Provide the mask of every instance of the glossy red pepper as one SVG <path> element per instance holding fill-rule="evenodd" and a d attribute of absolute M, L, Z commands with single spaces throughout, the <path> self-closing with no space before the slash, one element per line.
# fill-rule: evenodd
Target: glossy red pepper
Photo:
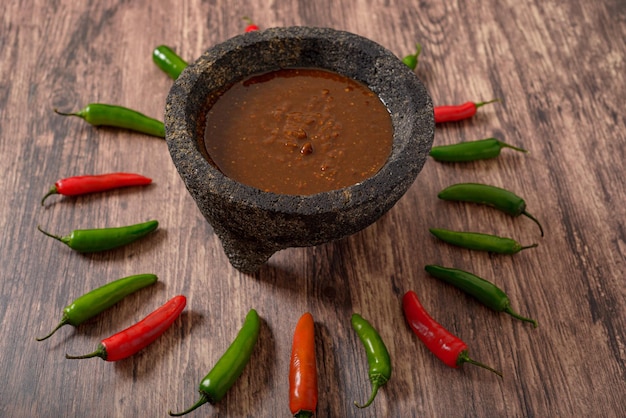
<path fill-rule="evenodd" d="M 70 177 L 58 180 L 41 201 L 42 206 L 47 197 L 54 194 L 60 194 L 66 196 L 74 196 L 126 187 L 147 185 L 151 183 L 152 179 L 138 174 L 118 172 L 98 175 L 86 175 Z"/>
<path fill-rule="evenodd" d="M 427 347 L 427 348 L 449 367 L 456 368 L 460 367 L 464 363 L 468 363 L 482 367 L 495 373 L 502 377 L 501 372 L 474 360 L 469 357 L 467 344 L 447 330 L 432 318 L 424 308 L 420 302 L 417 295 L 414 291 L 407 291 L 403 298 L 403 309 L 405 317 L 411 329 Z"/>
<path fill-rule="evenodd" d="M 473 117 L 477 112 L 478 108 L 491 103 L 498 101 L 498 99 L 494 99 L 486 102 L 468 102 L 458 105 L 447 105 L 435 106 L 434 111 L 434 115 L 435 123 L 440 123 L 460 121 L 466 119 Z"/>
<path fill-rule="evenodd" d="M 88 354 L 76 356 L 66 355 L 66 359 L 81 359 L 95 357 L 99 357 L 106 361 L 118 361 L 133 355 L 153 342 L 169 328 L 178 317 L 186 305 L 186 298 L 182 295 L 178 295 L 173 298 L 139 322 L 112 336 L 102 340 L 97 349 L 93 352 Z"/>
<path fill-rule="evenodd" d="M 245 33 L 259 30 L 259 26 L 258 26 L 252 22 L 252 20 L 248 17 L 243 17 L 243 20 L 247 22 L 248 25 L 246 26 L 245 31 Z"/>

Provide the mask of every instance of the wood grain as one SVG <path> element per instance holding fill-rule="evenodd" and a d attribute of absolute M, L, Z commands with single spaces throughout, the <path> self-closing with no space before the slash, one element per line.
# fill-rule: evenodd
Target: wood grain
<path fill-rule="evenodd" d="M 409 0 L 263 2 L 233 1 L 111 1 L 91 2 L 20 0 L 5 5 L 0 27 L 0 225 L 0 321 L 4 335 L 0 342 L 0 415 L 8 417 L 87 416 L 91 417 L 162 416 L 195 402 L 198 384 L 234 338 L 249 308 L 255 307 L 263 319 L 260 339 L 250 364 L 222 402 L 193 414 L 217 417 L 288 417 L 287 372 L 293 327 L 304 310 L 315 316 L 320 396 L 318 417 L 469 417 L 626 417 L 625 291 L 626 255 L 624 159 L 626 150 L 626 119 L 622 108 L 626 94 L 626 5 L 620 0 L 438 2 Z M 279 251 L 256 275 L 243 275 L 229 265 L 220 243 L 186 191 L 161 140 L 134 133 L 90 126 L 77 119 L 58 116 L 51 110 L 76 110 L 90 102 L 119 103 L 160 119 L 171 82 L 151 61 L 152 48 L 166 43 L 191 62 L 206 49 L 243 31 L 242 16 L 251 16 L 261 27 L 298 25 L 327 26 L 367 36 L 400 56 L 410 53 L 418 40 L 424 48 L 417 71 L 437 105 L 500 98 L 500 102 L 482 108 L 474 120 L 436 127 L 436 145 L 494 136 L 530 150 L 528 156 L 504 151 L 499 159 L 466 164 L 440 164 L 429 160 L 408 193 L 374 225 L 344 240 L 315 247 Z M 63 354 L 91 351 L 101 339 L 137 321 L 175 294 L 188 296 L 188 308 L 170 330 L 140 354 L 115 364 L 98 360 L 68 361 Z M 503 379 L 468 364 L 461 370 L 446 368 L 410 333 L 401 313 L 400 298 L 409 289 L 415 290 L 432 316 L 468 343 L 471 357 L 503 370 Z M 34 341 L 57 323 L 67 302 L 91 289 L 119 277 L 144 272 L 158 273 L 160 283 L 131 297 L 78 328 L 65 327 L 44 343 Z M 127 224 L 157 218 L 162 226 L 153 236 L 116 251 L 82 256 L 36 232 L 37 224 L 60 235 L 76 228 Z M 426 275 L 422 266 L 433 263 L 455 266 L 482 275 L 507 291 L 516 310 L 539 320 L 538 329 L 484 308 L 468 297 Z M 509 217 L 488 208 L 437 201 L 436 192 L 457 181 L 478 181 L 505 187 L 524 197 L 547 231 L 543 240 L 530 219 Z M 73 175 L 133 170 L 154 178 L 153 186 L 75 198 L 51 197 L 43 208 L 38 201 L 56 179 Z M 359 312 L 381 332 L 393 359 L 393 377 L 368 410 L 356 410 L 352 401 L 366 399 L 370 391 L 365 353 L 350 325 L 351 312 Z M 427 231 L 432 226 L 497 233 L 541 245 L 510 257 L 476 253 L 438 243 Z"/>

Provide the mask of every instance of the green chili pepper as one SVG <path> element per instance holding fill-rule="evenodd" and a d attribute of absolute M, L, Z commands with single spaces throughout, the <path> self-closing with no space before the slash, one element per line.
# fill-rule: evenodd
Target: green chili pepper
<path fill-rule="evenodd" d="M 152 220 L 146 222 L 127 226 L 110 228 L 90 229 L 80 229 L 72 231 L 70 235 L 64 236 L 60 236 L 54 235 L 45 231 L 38 226 L 39 230 L 46 235 L 64 243 L 71 248 L 81 253 L 96 252 L 108 250 L 126 245 L 145 236 L 158 228 L 158 221 Z"/>
<path fill-rule="evenodd" d="M 498 156 L 503 148 L 508 148 L 525 153 L 529 151 L 508 144 L 495 138 L 486 138 L 481 140 L 461 142 L 455 144 L 438 146 L 432 147 L 429 153 L 432 158 L 441 162 L 465 162 L 486 159 L 494 158 Z"/>
<path fill-rule="evenodd" d="M 391 376 L 392 370 L 390 357 L 387 349 L 382 339 L 379 334 L 370 323 L 359 315 L 355 313 L 351 318 L 352 327 L 356 332 L 365 347 L 369 366 L 368 376 L 372 384 L 372 392 L 366 404 L 360 405 L 355 401 L 354 403 L 357 407 L 364 408 L 370 405 L 373 401 L 379 388 L 388 382 Z"/>
<path fill-rule="evenodd" d="M 154 49 L 152 56 L 154 63 L 163 71 L 173 79 L 176 80 L 180 74 L 188 65 L 182 58 L 175 53 L 172 49 L 165 45 L 161 45 Z"/>
<path fill-rule="evenodd" d="M 47 335 L 36 340 L 41 341 L 46 339 L 53 335 L 58 329 L 67 324 L 76 327 L 85 321 L 93 317 L 114 305 L 130 294 L 155 283 L 158 279 L 156 275 L 152 274 L 140 274 L 119 279 L 104 285 L 89 292 L 81 296 L 64 308 L 62 319 L 54 329 Z"/>
<path fill-rule="evenodd" d="M 490 252 L 502 254 L 514 254 L 525 249 L 537 247 L 538 244 L 523 246 L 519 243 L 511 238 L 501 237 L 493 235 L 473 232 L 469 232 L 453 231 L 445 229 L 435 228 L 430 228 L 429 231 L 436 237 L 447 243 L 470 249 Z"/>
<path fill-rule="evenodd" d="M 408 66 L 411 70 L 415 70 L 418 64 L 418 59 L 421 52 L 422 48 L 421 44 L 417 43 L 416 44 L 416 53 L 405 56 L 402 60 L 404 64 Z"/>
<path fill-rule="evenodd" d="M 484 184 L 474 183 L 458 183 L 450 186 L 439 192 L 438 196 L 441 200 L 468 202 L 486 205 L 497 209 L 514 217 L 523 215 L 531 219 L 538 225 L 542 238 L 544 234 L 543 228 L 537 219 L 526 211 L 526 202 L 522 198 L 507 190 L 497 187 Z"/>
<path fill-rule="evenodd" d="M 458 269 L 444 267 L 436 265 L 428 265 L 424 268 L 429 274 L 454 286 L 477 299 L 486 306 L 497 312 L 504 312 L 520 320 L 532 323 L 536 329 L 538 321 L 521 316 L 511 309 L 509 297 L 502 290 L 492 283 L 471 273 Z"/>
<path fill-rule="evenodd" d="M 170 416 L 182 416 L 196 409 L 207 402 L 213 404 L 219 402 L 242 373 L 250 358 L 258 338 L 260 327 L 260 320 L 256 311 L 252 308 L 247 315 L 243 325 L 235 339 L 210 372 L 205 377 L 201 382 L 199 386 L 200 398 L 194 405 L 182 412 L 178 413 L 168 412 Z"/>
<path fill-rule="evenodd" d="M 91 103 L 79 111 L 71 113 L 63 113 L 54 108 L 55 113 L 65 116 L 76 116 L 81 118 L 93 126 L 105 126 L 116 127 L 135 131 L 162 138 L 165 138 L 165 130 L 163 122 L 147 116 L 134 110 L 125 107 L 99 103 Z"/>

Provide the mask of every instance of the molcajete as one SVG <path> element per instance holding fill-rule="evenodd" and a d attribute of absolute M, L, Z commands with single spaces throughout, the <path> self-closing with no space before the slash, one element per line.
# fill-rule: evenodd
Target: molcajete
<path fill-rule="evenodd" d="M 183 71 L 170 90 L 165 109 L 166 140 L 174 164 L 197 205 L 220 239 L 231 264 L 242 272 L 253 273 L 277 251 L 291 247 L 312 246 L 346 237 L 370 225 L 391 208 L 409 188 L 424 165 L 434 138 L 434 124 L 432 100 L 417 76 L 392 53 L 375 42 L 354 34 L 327 28 L 287 27 L 251 32 L 237 36 L 211 48 Z M 209 98 L 248 76 L 285 68 L 317 68 L 332 71 L 362 83 L 377 95 L 390 113 L 393 135 L 390 155 L 380 170 L 365 180 L 344 188 L 307 195 L 279 194 L 260 190 L 229 178 L 218 169 L 204 146 L 205 119 L 210 107 Z"/>

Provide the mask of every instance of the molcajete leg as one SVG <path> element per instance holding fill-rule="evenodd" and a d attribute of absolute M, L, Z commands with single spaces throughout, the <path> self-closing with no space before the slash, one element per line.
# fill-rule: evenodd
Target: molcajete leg
<path fill-rule="evenodd" d="M 233 267 L 244 273 L 250 274 L 255 272 L 277 251 L 282 248 L 269 248 L 265 245 L 256 241 L 247 240 L 239 238 L 227 231 L 215 229 L 216 233 L 221 240 L 224 251 Z"/>

